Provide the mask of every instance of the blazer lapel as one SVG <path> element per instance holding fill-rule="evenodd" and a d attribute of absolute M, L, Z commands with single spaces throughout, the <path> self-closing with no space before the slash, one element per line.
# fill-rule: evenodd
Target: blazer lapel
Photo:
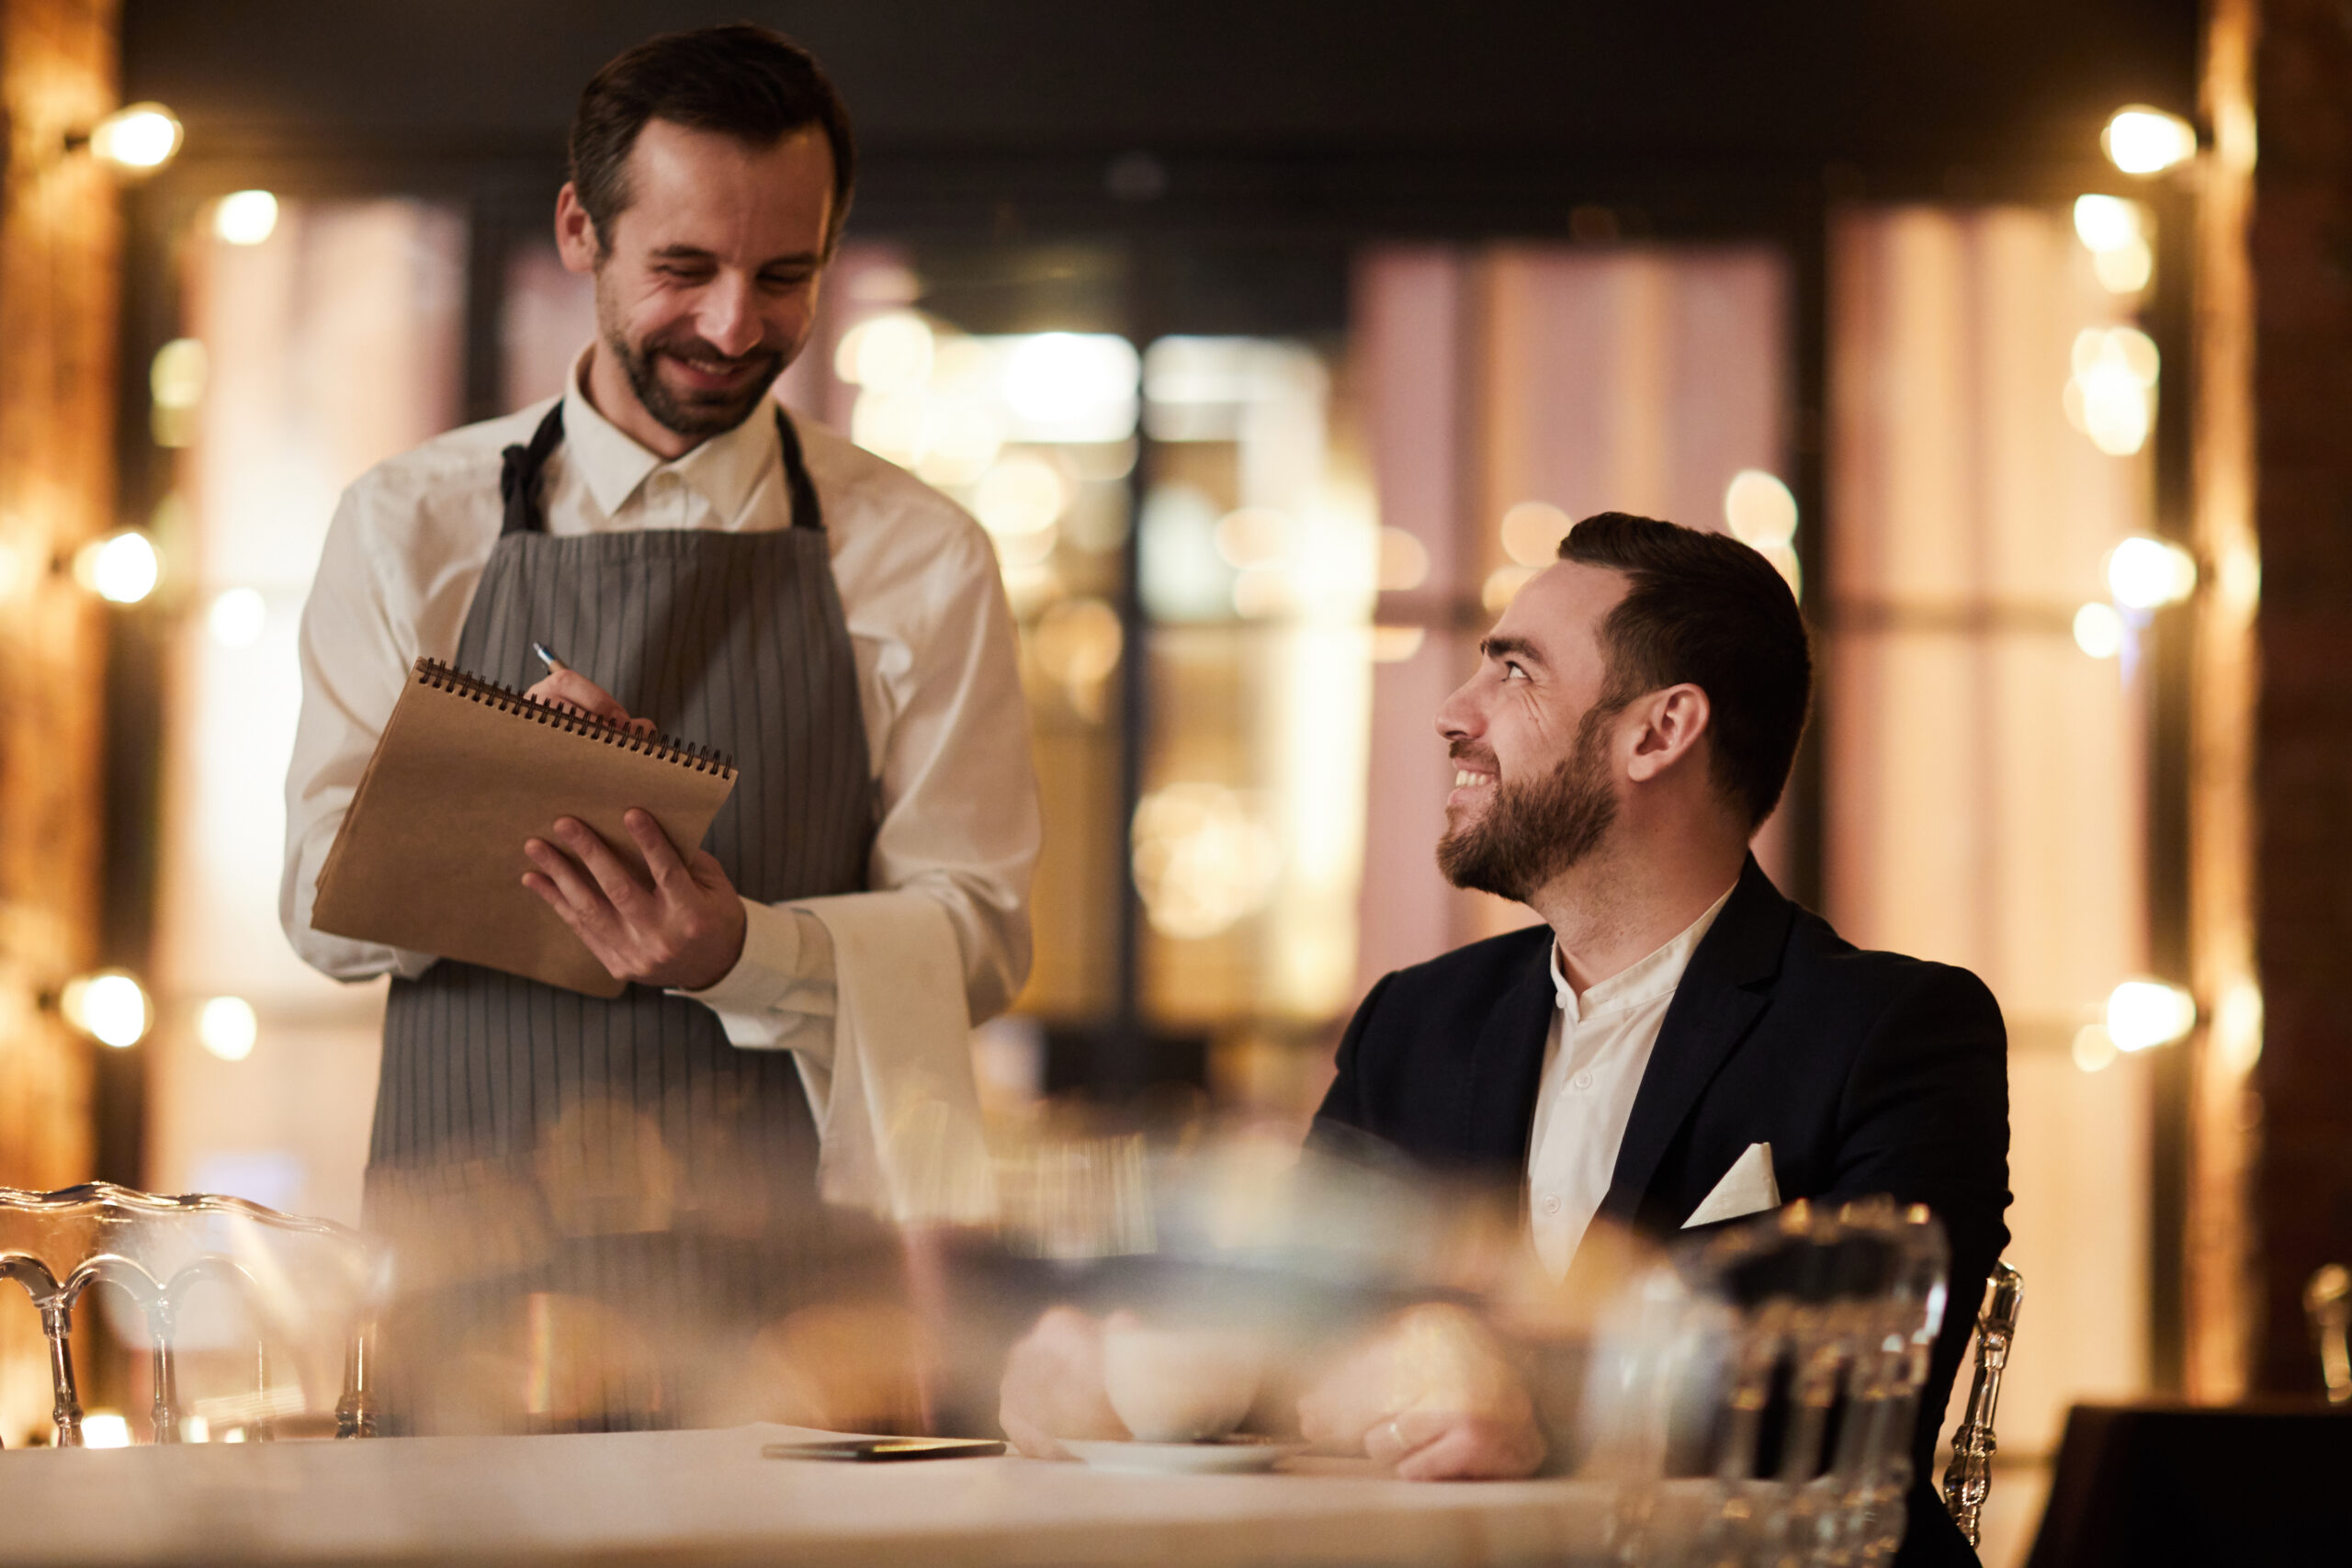
<path fill-rule="evenodd" d="M 1549 972 L 1551 944 L 1548 939 L 1489 1012 L 1475 1045 L 1468 1092 L 1463 1097 L 1459 1143 L 1466 1163 L 1475 1168 L 1523 1173 L 1551 1016 L 1557 1000 Z"/>
<path fill-rule="evenodd" d="M 1695 953 L 1669 1007 L 1631 1111 L 1609 1189 L 1598 1213 L 1623 1223 L 1633 1222 L 1670 1142 L 1692 1112 L 1707 1086 L 1770 1001 L 1766 983 L 1776 976 L 1793 909 L 1750 855 L 1731 897 Z"/>

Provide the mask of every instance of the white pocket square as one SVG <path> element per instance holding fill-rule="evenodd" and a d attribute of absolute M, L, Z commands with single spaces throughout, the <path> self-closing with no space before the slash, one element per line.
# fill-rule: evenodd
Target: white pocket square
<path fill-rule="evenodd" d="M 1781 1203 L 1768 1142 L 1750 1145 L 1686 1221 L 1682 1229 L 1709 1224 L 1775 1209 Z"/>

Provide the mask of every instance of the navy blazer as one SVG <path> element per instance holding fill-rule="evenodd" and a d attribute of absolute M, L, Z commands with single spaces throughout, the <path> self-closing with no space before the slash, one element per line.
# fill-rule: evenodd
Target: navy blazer
<path fill-rule="evenodd" d="M 1956 967 L 1854 948 L 1823 920 L 1781 896 L 1751 856 L 1724 908 L 1697 948 L 1663 1019 L 1599 1214 L 1662 1239 L 1677 1232 L 1751 1143 L 1769 1142 L 1781 1197 L 1836 1202 L 1882 1194 L 1928 1205 L 1944 1224 L 1951 1250 L 1950 1305 L 1922 1399 L 1905 1563 L 1974 1561 L 1928 1487 L 1937 1432 L 1991 1267 L 2007 1243 L 2006 1032 L 1996 999 L 1975 976 Z M 1382 978 L 1348 1025 L 1317 1126 L 1368 1134 L 1434 1168 L 1519 1186 L 1521 1191 L 1555 994 L 1548 968 L 1552 931 L 1543 925 L 1481 942 Z"/>

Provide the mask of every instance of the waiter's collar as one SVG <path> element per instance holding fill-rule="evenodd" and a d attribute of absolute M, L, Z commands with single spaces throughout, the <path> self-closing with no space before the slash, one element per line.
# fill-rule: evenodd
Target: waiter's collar
<path fill-rule="evenodd" d="M 733 518 L 742 512 L 761 480 L 773 471 L 779 459 L 779 444 L 770 399 L 735 429 L 706 440 L 682 457 L 666 462 L 617 427 L 593 406 L 582 388 L 592 349 L 584 349 L 574 363 L 564 399 L 563 416 L 566 457 L 577 468 L 597 505 L 608 518 L 616 515 L 653 472 L 666 467 L 701 495 L 722 518 Z"/>
<path fill-rule="evenodd" d="M 1593 984 L 1579 996 L 1562 971 L 1557 940 L 1550 945 L 1550 973 L 1555 990 L 1555 1004 L 1570 1021 L 1580 1023 L 1602 1013 L 1619 1011 L 1672 992 L 1678 986 L 1695 950 L 1731 897 L 1729 888 L 1682 931 L 1645 957 L 1623 971 Z"/>

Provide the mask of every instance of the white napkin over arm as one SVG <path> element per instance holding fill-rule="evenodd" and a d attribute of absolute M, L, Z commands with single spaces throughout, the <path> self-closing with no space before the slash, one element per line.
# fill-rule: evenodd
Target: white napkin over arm
<path fill-rule="evenodd" d="M 984 1139 L 971 1058 L 965 969 L 953 924 L 940 902 L 917 891 L 880 891 L 796 901 L 794 908 L 820 920 L 831 940 L 834 987 L 831 1053 L 795 1053 L 820 1135 L 820 1191 L 826 1201 L 865 1209 L 899 1223 L 979 1224 L 995 1215 L 994 1175 Z"/>
<path fill-rule="evenodd" d="M 1751 1144 L 1684 1223 L 1684 1229 L 1726 1221 L 1776 1209 L 1781 1204 L 1769 1142 Z"/>

